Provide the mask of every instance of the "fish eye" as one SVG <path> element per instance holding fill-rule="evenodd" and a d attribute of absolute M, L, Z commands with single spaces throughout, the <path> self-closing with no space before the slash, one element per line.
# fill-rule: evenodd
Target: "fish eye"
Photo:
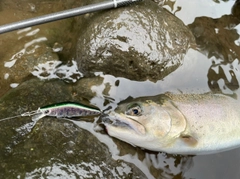
<path fill-rule="evenodd" d="M 126 112 L 127 115 L 136 116 L 140 116 L 142 114 L 142 110 L 140 106 L 137 104 L 133 104 L 135 105 L 131 105 Z"/>

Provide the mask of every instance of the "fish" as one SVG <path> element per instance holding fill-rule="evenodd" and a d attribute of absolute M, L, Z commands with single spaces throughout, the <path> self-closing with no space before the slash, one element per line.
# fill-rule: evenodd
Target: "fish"
<path fill-rule="evenodd" d="M 236 99 L 225 95 L 208 93 L 202 94 L 174 94 L 169 92 L 155 96 L 140 97 L 133 99 L 128 99 L 118 104 L 117 108 L 111 111 L 106 115 L 102 116 L 102 122 L 108 134 L 113 137 L 135 146 L 152 151 L 165 152 L 170 154 L 191 155 L 204 155 L 216 153 L 240 147 L 240 102 Z"/>

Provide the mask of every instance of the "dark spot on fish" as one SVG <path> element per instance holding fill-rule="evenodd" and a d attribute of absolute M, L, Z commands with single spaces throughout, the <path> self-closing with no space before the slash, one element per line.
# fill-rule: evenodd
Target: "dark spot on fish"
<path fill-rule="evenodd" d="M 181 134 L 180 136 L 181 138 L 184 142 L 185 143 L 190 146 L 194 147 L 198 142 L 193 136 L 186 134 Z"/>
<path fill-rule="evenodd" d="M 81 116 L 82 112 L 83 111 L 79 110 L 78 114 Z"/>

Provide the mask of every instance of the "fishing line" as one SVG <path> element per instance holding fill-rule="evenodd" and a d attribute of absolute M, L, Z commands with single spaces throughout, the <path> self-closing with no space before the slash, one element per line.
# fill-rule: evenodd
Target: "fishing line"
<path fill-rule="evenodd" d="M 18 118 L 16 117 L 21 117 L 21 115 L 18 115 L 10 117 L 0 119 L 0 121 L 4 121 L 9 119 Z"/>
<path fill-rule="evenodd" d="M 27 112 L 17 115 L 13 116 L 0 119 L 0 122 L 3 121 L 10 119 L 11 119 L 19 117 L 23 117 L 35 115 L 41 113 L 40 109 L 39 111 L 40 107 L 38 110 L 34 110 L 34 111 Z"/>

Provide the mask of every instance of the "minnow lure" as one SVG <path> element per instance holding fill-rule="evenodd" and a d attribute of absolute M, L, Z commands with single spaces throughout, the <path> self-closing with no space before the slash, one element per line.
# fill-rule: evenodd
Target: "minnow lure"
<path fill-rule="evenodd" d="M 22 114 L 15 116 L 2 119 L 0 119 L 0 121 L 1 121 L 18 117 L 25 116 L 32 116 L 32 120 L 35 121 L 40 119 L 46 116 L 53 116 L 59 118 L 70 118 L 84 116 L 92 116 L 101 114 L 101 111 L 98 109 L 92 107 L 86 106 L 82 104 L 76 103 L 69 102 L 65 103 L 60 103 L 46 106 L 38 108 L 37 110 L 29 112 L 26 112 Z"/>

